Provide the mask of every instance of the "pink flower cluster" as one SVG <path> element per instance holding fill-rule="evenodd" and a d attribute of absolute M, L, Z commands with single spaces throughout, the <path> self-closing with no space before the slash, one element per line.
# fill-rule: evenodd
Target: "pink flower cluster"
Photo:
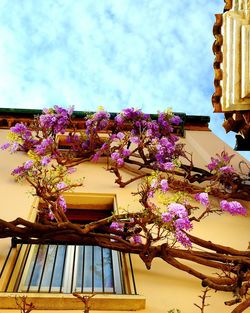
<path fill-rule="evenodd" d="M 57 200 L 57 204 L 65 213 L 67 209 L 67 205 L 65 200 L 63 196 L 64 195 L 60 195 Z"/>
<path fill-rule="evenodd" d="M 131 238 L 131 242 L 135 244 L 142 244 L 142 239 L 140 235 L 133 235 Z"/>
<path fill-rule="evenodd" d="M 131 152 L 130 151 L 129 149 L 123 148 L 121 149 L 117 152 L 115 152 L 111 153 L 111 159 L 116 163 L 118 167 L 120 167 L 124 165 L 124 159 L 129 156 Z"/>
<path fill-rule="evenodd" d="M 39 121 L 42 128 L 48 131 L 50 130 L 51 131 L 55 134 L 60 133 L 64 133 L 69 123 L 69 119 L 73 112 L 73 107 L 68 108 L 70 109 L 65 109 L 61 107 L 57 106 L 54 106 L 53 109 L 44 109 L 42 113 L 39 118 Z"/>
<path fill-rule="evenodd" d="M 22 151 L 27 151 L 35 145 L 37 141 L 32 137 L 32 133 L 28 128 L 27 126 L 22 123 L 18 123 L 14 125 L 16 126 L 11 127 L 10 130 L 13 134 L 17 135 L 19 140 L 11 143 L 8 142 L 2 145 L 1 148 L 3 150 L 10 148 L 10 152 L 13 153 L 19 150 Z"/>
<path fill-rule="evenodd" d="M 33 160 L 29 160 L 27 161 L 22 165 L 24 166 L 19 166 L 13 170 L 11 174 L 13 175 L 17 175 L 21 177 L 28 171 L 33 167 L 34 163 L 34 161 Z"/>
<path fill-rule="evenodd" d="M 167 179 L 159 179 L 155 178 L 151 181 L 148 192 L 148 196 L 149 198 L 153 198 L 156 191 L 158 190 L 164 193 L 165 191 L 166 193 L 169 189 L 169 187 Z"/>
<path fill-rule="evenodd" d="M 173 224 L 174 230 L 174 234 L 177 241 L 181 243 L 184 247 L 191 247 L 191 242 L 190 240 L 185 233 L 185 231 L 188 231 L 192 229 L 192 225 L 188 217 L 188 213 L 184 205 L 177 203 L 172 203 L 167 206 L 168 211 L 164 213 L 162 213 L 162 221 L 165 223 L 171 223 L 172 226 Z"/>
<path fill-rule="evenodd" d="M 94 114 L 86 120 L 86 134 L 89 135 L 94 131 L 94 132 L 102 130 L 106 128 L 108 124 L 110 116 L 110 114 L 102 109 Z"/>
<path fill-rule="evenodd" d="M 240 203 L 236 201 L 232 201 L 230 202 L 226 200 L 222 200 L 220 203 L 220 206 L 222 210 L 228 212 L 232 215 L 243 215 L 243 216 L 247 215 L 247 211 L 245 207 L 243 207 Z"/>
<path fill-rule="evenodd" d="M 231 173 L 235 172 L 234 168 L 230 165 L 230 162 L 232 158 L 234 155 L 229 156 L 227 152 L 225 151 L 223 151 L 220 155 L 218 154 L 214 157 L 211 158 L 211 162 L 207 165 L 208 169 L 213 172 L 213 171 L 223 173 Z"/>
<path fill-rule="evenodd" d="M 123 231 L 124 227 L 124 224 L 122 223 L 116 222 L 112 222 L 110 226 L 111 229 L 118 231 Z"/>
<path fill-rule="evenodd" d="M 45 155 L 46 153 L 50 151 L 50 147 L 54 144 L 54 140 L 50 137 L 47 138 L 42 140 L 41 143 L 37 144 L 35 147 L 34 151 L 39 155 Z"/>
<path fill-rule="evenodd" d="M 208 207 L 210 203 L 209 201 L 208 194 L 209 193 L 203 192 L 201 193 L 197 193 L 194 198 L 195 198 L 196 201 L 200 202 L 203 206 Z"/>

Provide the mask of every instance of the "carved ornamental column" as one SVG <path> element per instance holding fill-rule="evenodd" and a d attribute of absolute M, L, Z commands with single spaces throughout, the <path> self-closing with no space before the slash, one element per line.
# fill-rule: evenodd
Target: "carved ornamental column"
<path fill-rule="evenodd" d="M 232 130 L 242 137 L 237 136 L 238 141 L 238 150 L 250 150 L 250 0 L 234 0 L 232 1 L 226 1 L 225 10 L 224 14 L 217 14 L 213 30 L 215 38 L 213 49 L 215 56 L 214 68 L 215 72 L 215 92 L 213 95 L 212 100 L 215 112 L 224 112 L 225 116 L 225 121 L 223 125 L 227 132 Z"/>

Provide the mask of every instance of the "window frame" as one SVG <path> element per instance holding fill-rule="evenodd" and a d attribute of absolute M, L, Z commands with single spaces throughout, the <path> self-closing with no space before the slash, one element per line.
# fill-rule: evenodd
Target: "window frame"
<path fill-rule="evenodd" d="M 104 310 L 139 310 L 145 308 L 145 297 L 138 295 L 135 289 L 135 294 L 132 294 L 131 289 L 131 278 L 134 274 L 129 268 L 128 263 L 132 262 L 129 255 L 121 254 L 120 258 L 122 259 L 123 265 L 121 269 L 121 274 L 124 278 L 124 282 L 125 294 L 118 294 L 98 293 L 93 297 L 91 301 L 93 309 Z M 37 309 L 82 309 L 82 304 L 72 294 L 60 293 L 56 293 L 52 292 L 48 293 L 31 292 L 25 293 L 29 299 L 31 301 L 35 304 Z M 66 193 L 66 201 L 74 199 L 72 203 L 77 203 L 82 198 L 88 199 L 93 204 L 101 203 L 105 205 L 110 205 L 111 200 L 115 212 L 117 212 L 117 202 L 115 194 L 79 193 Z M 17 247 L 14 254 L 10 256 L 6 266 L 6 270 L 0 281 L 0 290 L 4 290 L 3 286 L 6 286 L 12 269 L 16 261 L 17 256 L 19 252 L 23 260 L 25 259 L 25 251 L 20 252 L 20 248 Z M 20 292 L 0 292 L 0 298 L 1 308 L 16 308 L 15 300 L 13 303 L 13 297 L 20 296 Z M 37 209 L 40 202 L 38 198 L 36 198 L 33 204 L 29 217 L 30 220 L 34 221 L 37 216 Z M 16 265 L 13 275 L 15 282 L 15 284 L 18 277 L 18 270 Z M 60 299 L 60 301 L 55 301 L 56 299 Z M 19 264 L 19 269 L 21 265 Z"/>

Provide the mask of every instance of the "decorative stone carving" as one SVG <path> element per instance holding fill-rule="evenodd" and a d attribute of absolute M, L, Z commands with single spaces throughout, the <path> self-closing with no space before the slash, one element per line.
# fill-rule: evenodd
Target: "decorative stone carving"
<path fill-rule="evenodd" d="M 223 44 L 222 49 L 223 57 L 223 61 L 221 65 L 222 72 L 223 72 L 221 85 L 222 87 L 222 100 L 221 98 L 222 111 L 250 110 L 250 30 L 249 11 L 244 9 L 250 4 L 250 0 L 240 0 L 233 3 L 237 7 L 238 2 L 239 9 L 227 11 L 223 16 L 223 24 L 222 28 Z"/>
<path fill-rule="evenodd" d="M 239 10 L 249 10 L 250 8 L 250 1 L 248 0 L 235 0 L 233 1 L 232 10 L 236 11 Z"/>
<path fill-rule="evenodd" d="M 213 65 L 214 69 L 214 92 L 212 98 L 212 103 L 214 108 L 214 112 L 224 112 L 225 119 L 223 126 L 227 132 L 232 131 L 238 133 L 236 137 L 237 140 L 235 150 L 250 150 L 250 0 L 224 0 L 225 4 L 223 14 L 216 14 L 216 20 L 213 28 L 213 32 L 215 39 L 213 46 L 213 50 L 215 57 Z"/>

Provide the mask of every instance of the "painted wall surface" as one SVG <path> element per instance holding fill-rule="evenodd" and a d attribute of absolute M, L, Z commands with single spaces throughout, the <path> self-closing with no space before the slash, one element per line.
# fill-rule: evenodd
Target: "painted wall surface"
<path fill-rule="evenodd" d="M 133 263 L 138 293 L 146 297 L 146 309 L 139 312 L 144 313 L 167 313 L 168 309 L 179 308 L 182 313 L 193 313 L 201 311 L 192 304 L 194 303 L 201 304 L 199 297 L 202 289 L 200 282 L 196 279 L 171 267 L 161 260 L 154 260 L 150 272 L 146 269 L 143 263 L 138 256 L 133 256 Z M 28 218 L 32 207 L 33 199 L 30 188 L 25 184 L 16 184 L 10 174 L 11 170 L 19 164 L 25 157 L 21 152 L 10 156 L 8 152 L 2 151 L 0 154 L 0 196 L 1 201 L 0 216 L 2 219 L 11 220 L 18 216 Z M 215 215 L 209 217 L 206 221 L 195 226 L 194 234 L 199 236 L 205 239 L 209 239 L 215 242 L 233 246 L 238 249 L 247 249 L 250 236 L 249 217 L 232 217 L 226 214 L 222 216 Z M 116 195 L 118 207 L 127 208 L 131 210 L 135 210 L 139 207 L 135 197 L 131 196 L 131 192 L 136 190 L 137 183 L 134 183 L 123 189 L 119 188 L 114 182 L 114 176 L 109 172 L 105 170 L 105 163 L 94 164 L 87 163 L 79 166 L 78 171 L 74 174 L 76 178 L 79 177 L 85 177 L 84 186 L 76 190 L 80 192 L 101 193 L 110 193 Z M 188 150 L 193 153 L 194 162 L 203 167 L 210 160 L 210 156 L 225 149 L 233 154 L 234 152 L 222 141 L 210 132 L 188 131 L 185 140 Z M 231 294 L 226 295 L 219 292 L 210 292 L 208 302 L 210 304 L 205 311 L 207 313 L 224 312 L 224 313 L 231 312 L 232 308 L 225 306 L 223 302 L 232 298 Z M 0 269 L 10 244 L 10 239 L 0 239 Z M 6 130 L 0 130 L 0 145 L 6 141 Z M 237 155 L 234 160 L 235 166 L 242 158 Z M 60 312 L 81 312 L 82 311 L 68 310 Z M 0 302 L 0 313 L 8 312 L 8 310 L 1 310 L 1 303 Z M 59 312 L 55 310 L 48 311 L 54 313 Z M 10 312 L 20 312 L 17 310 L 11 310 Z M 33 312 L 45 312 L 37 310 Z M 210 272 L 214 273 L 213 268 Z M 98 311 L 90 311 L 94 313 Z M 109 311 L 101 311 L 105 313 Z M 120 311 L 112 311 L 119 313 Z"/>

